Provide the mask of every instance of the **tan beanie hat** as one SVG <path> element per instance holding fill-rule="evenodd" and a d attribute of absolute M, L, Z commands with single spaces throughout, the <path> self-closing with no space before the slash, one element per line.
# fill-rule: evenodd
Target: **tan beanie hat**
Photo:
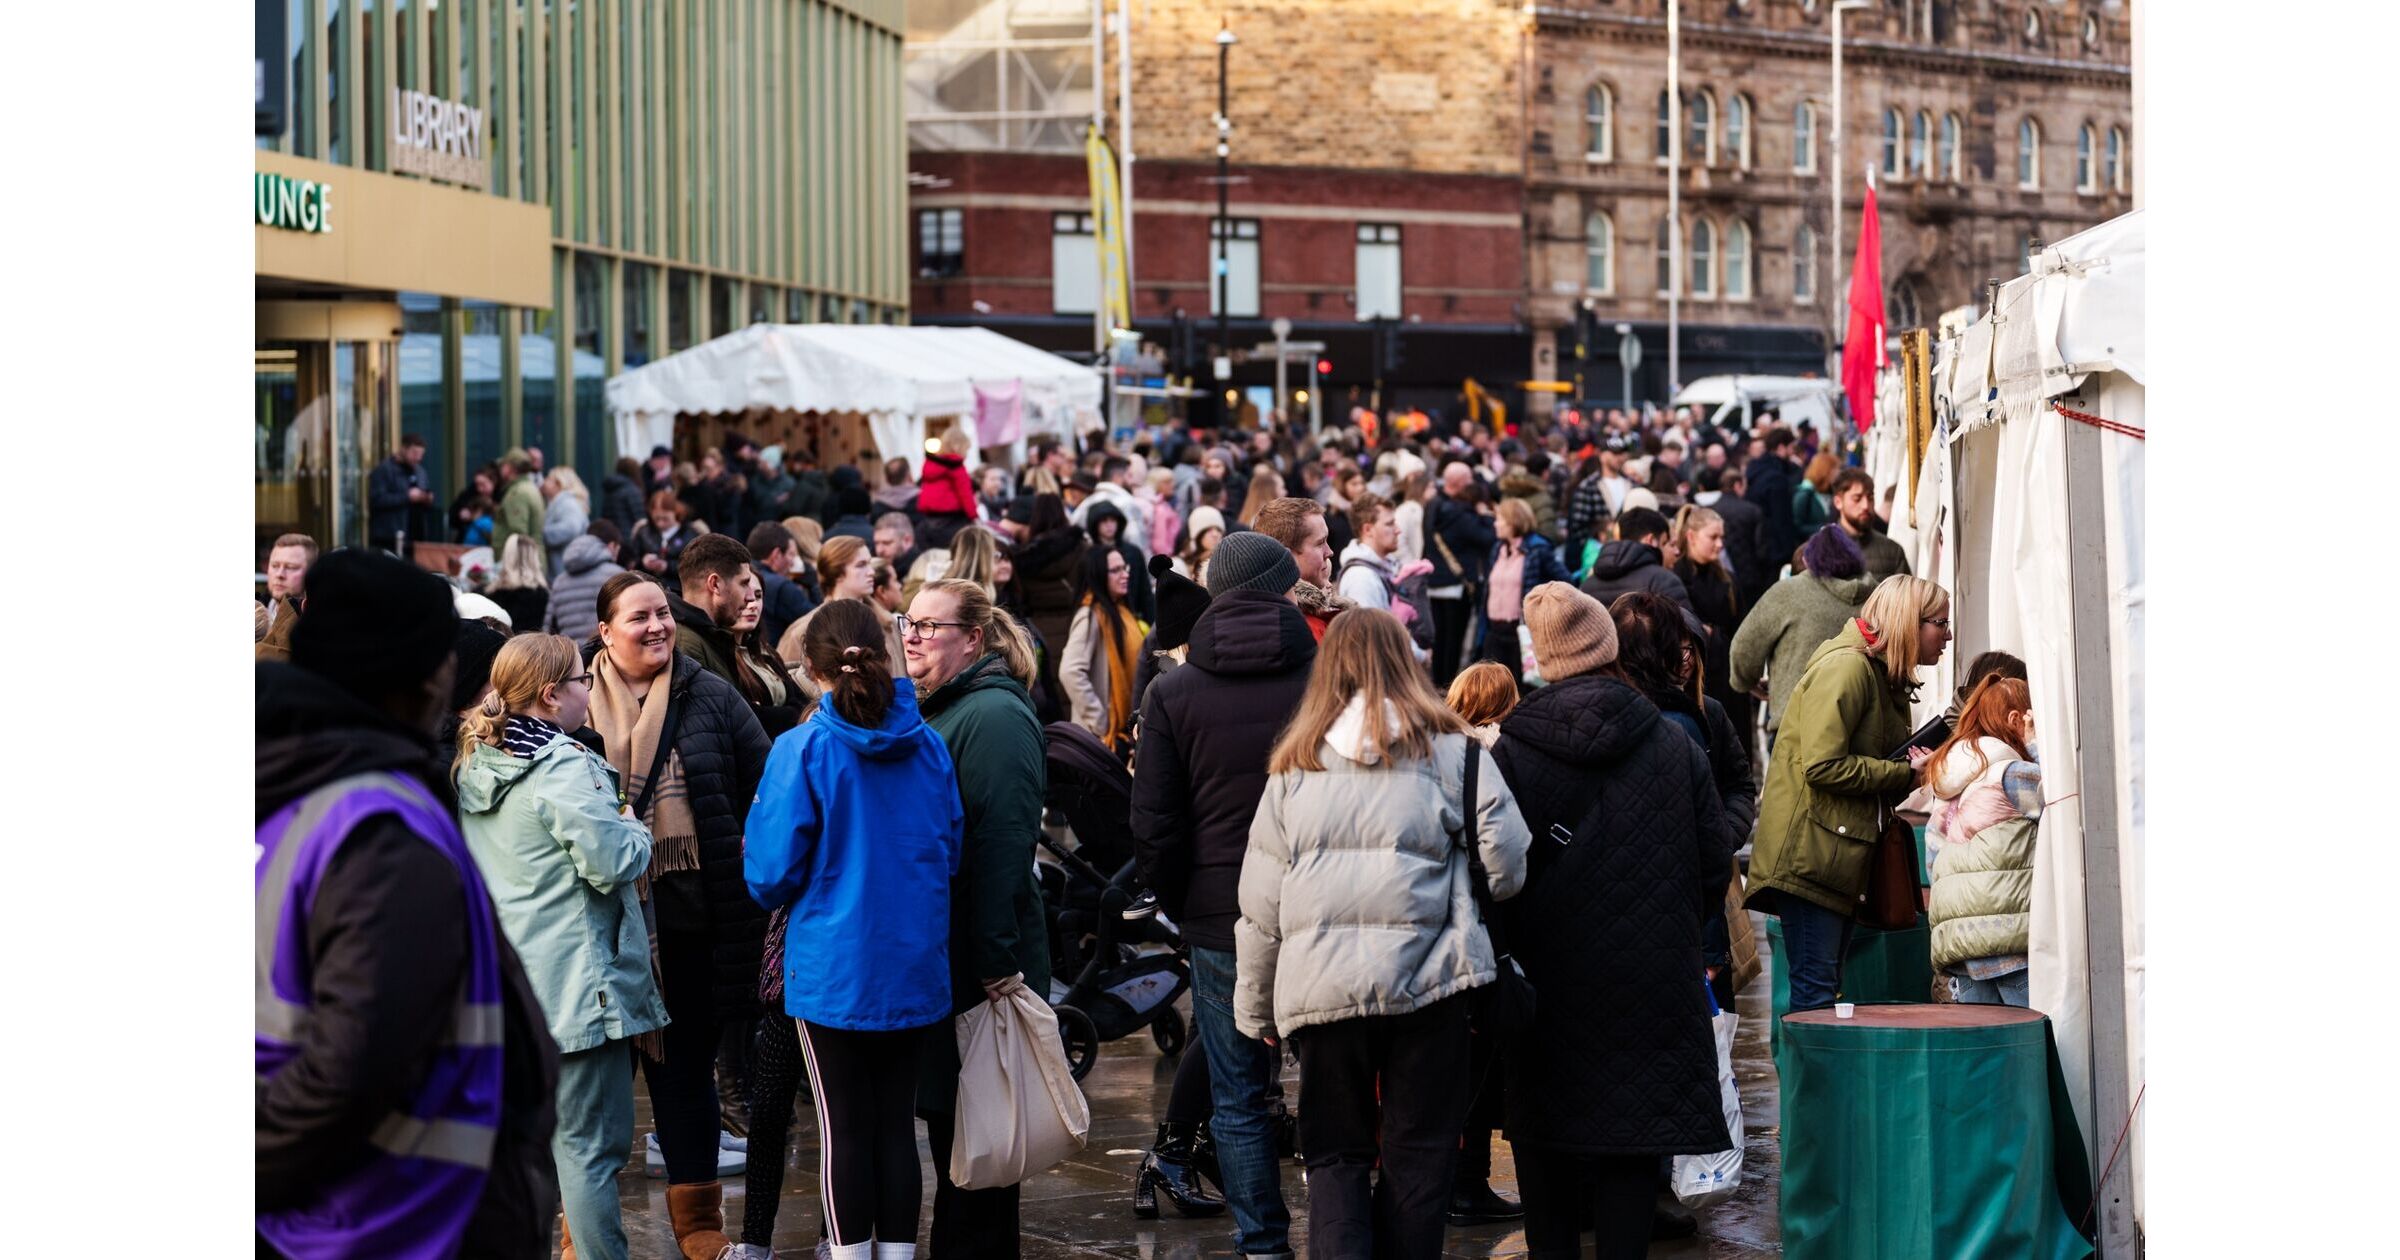
<path fill-rule="evenodd" d="M 1610 613 L 1600 602 L 1567 582 L 1553 581 L 1540 585 L 1524 596 L 1523 621 L 1529 632 L 1540 675 L 1545 681 L 1554 682 L 1590 672 L 1616 661 L 1618 654 L 1618 634 Z"/>

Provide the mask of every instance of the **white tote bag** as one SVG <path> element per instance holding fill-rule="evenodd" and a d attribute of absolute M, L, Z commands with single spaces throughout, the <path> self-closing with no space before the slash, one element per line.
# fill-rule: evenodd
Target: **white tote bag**
<path fill-rule="evenodd" d="M 1084 1148 L 1090 1121 L 1089 1106 L 1067 1063 L 1053 1010 L 1020 979 L 996 997 L 957 1017 L 953 1024 L 962 1063 L 955 1103 L 954 1144 L 948 1155 L 950 1180 L 964 1190 L 1014 1186 Z"/>
<path fill-rule="evenodd" d="M 1684 1206 L 1697 1209 L 1725 1202 L 1734 1196 L 1741 1182 L 1744 1142 L 1743 1114 L 1732 1064 L 1732 1049 L 1739 1016 L 1728 1010 L 1713 1016 L 1721 1104 L 1732 1149 L 1705 1155 L 1677 1155 L 1673 1161 L 1672 1185 L 1675 1195 Z"/>

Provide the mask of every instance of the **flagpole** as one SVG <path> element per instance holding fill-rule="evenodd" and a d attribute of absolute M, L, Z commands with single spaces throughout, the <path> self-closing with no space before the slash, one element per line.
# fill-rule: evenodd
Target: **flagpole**
<path fill-rule="evenodd" d="M 1667 229 L 1669 236 L 1669 256 L 1667 342 L 1667 401 L 1671 403 L 1679 387 L 1680 294 L 1683 278 L 1679 197 L 1683 126 L 1680 87 L 1679 0 L 1667 0 L 1669 124 Z"/>

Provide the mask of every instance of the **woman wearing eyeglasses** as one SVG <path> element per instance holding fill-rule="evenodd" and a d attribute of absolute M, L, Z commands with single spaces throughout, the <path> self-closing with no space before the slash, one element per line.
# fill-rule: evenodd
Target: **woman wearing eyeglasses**
<path fill-rule="evenodd" d="M 964 854 L 951 890 L 952 1015 L 965 1012 L 1014 977 L 1047 1000 L 1050 983 L 1047 927 L 1033 865 L 1047 779 L 1043 733 L 1029 693 L 1038 666 L 1028 631 L 976 583 L 943 578 L 924 585 L 901 623 L 907 672 L 916 685 L 925 722 L 943 739 L 951 755 L 965 815 Z M 937 1182 L 929 1241 L 933 1256 L 1014 1256 L 1018 1246 L 1018 1187 L 960 1190 L 948 1176 L 960 1062 L 953 1037 L 937 1036 L 926 1046 L 916 1105 L 927 1129 Z"/>
<path fill-rule="evenodd" d="M 1146 633 L 1128 602 L 1132 565 L 1119 549 L 1096 547 L 1087 552 L 1078 584 L 1082 589 L 1059 665 L 1060 681 L 1074 722 L 1120 752 L 1130 742 L 1134 717 L 1132 700 L 1141 642 Z"/>
<path fill-rule="evenodd" d="M 1892 757 L 1911 735 L 1910 707 L 1918 685 L 1917 671 L 1937 663 L 1952 637 L 1949 597 L 1937 583 L 1897 574 L 1876 587 L 1859 613 L 1812 654 L 1785 707 L 1769 762 L 1748 877 L 1747 907 L 1781 917 L 1792 1011 L 1822 1008 L 1835 1001 L 1840 965 L 1857 906 L 1867 886 L 1870 855 L 1889 810 L 1925 779 L 1922 755 L 1904 761 Z"/>
<path fill-rule="evenodd" d="M 556 1132 L 552 1142 L 568 1236 L 581 1257 L 622 1257 L 628 1254 L 615 1180 L 627 1160 L 633 1129 L 633 1040 L 667 1024 L 667 1014 L 653 980 L 646 929 L 635 883 L 652 861 L 651 832 L 621 806 L 619 775 L 607 762 L 567 735 L 585 721 L 593 677 L 568 637 L 526 634 L 509 639 L 493 660 L 490 692 L 462 725 L 455 767 L 462 831 L 493 898 L 500 924 L 522 962 L 560 1052 Z"/>

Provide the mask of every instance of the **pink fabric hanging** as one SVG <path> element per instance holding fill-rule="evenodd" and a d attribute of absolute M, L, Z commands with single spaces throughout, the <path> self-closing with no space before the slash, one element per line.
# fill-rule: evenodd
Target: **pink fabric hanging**
<path fill-rule="evenodd" d="M 975 384 L 977 443 L 987 448 L 1010 445 L 1021 435 L 1023 408 L 1023 390 L 1021 382 L 1003 382 L 989 385 Z"/>

